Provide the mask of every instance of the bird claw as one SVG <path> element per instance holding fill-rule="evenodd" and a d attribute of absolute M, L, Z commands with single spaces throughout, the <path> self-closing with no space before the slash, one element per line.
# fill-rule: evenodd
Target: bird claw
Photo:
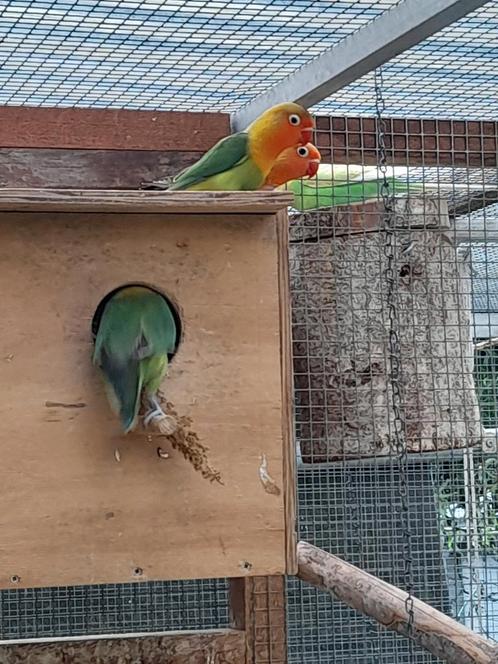
<path fill-rule="evenodd" d="M 144 415 L 143 421 L 145 428 L 149 425 L 152 420 L 162 418 L 167 416 L 162 409 L 158 406 L 150 410 Z"/>
<path fill-rule="evenodd" d="M 148 396 L 147 398 L 150 408 L 145 414 L 143 420 L 144 427 L 148 427 L 155 420 L 155 426 L 162 435 L 171 436 L 178 428 L 178 424 L 175 418 L 165 413 L 162 408 L 156 396 Z"/>

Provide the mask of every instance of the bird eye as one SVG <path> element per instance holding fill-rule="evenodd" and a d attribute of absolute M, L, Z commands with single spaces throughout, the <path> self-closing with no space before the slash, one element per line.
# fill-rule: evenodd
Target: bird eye
<path fill-rule="evenodd" d="M 299 115 L 295 114 L 291 114 L 288 119 L 290 124 L 294 126 L 299 126 L 301 123 L 301 119 Z"/>
<path fill-rule="evenodd" d="M 297 152 L 299 156 L 304 158 L 308 156 L 309 152 L 307 148 L 303 146 L 302 146 L 298 148 Z"/>

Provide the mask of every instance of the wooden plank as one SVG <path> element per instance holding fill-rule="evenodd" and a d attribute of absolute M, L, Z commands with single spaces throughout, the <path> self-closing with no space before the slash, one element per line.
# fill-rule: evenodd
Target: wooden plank
<path fill-rule="evenodd" d="M 68 662 L 78 662 L 78 664 L 120 664 L 124 662 L 140 662 L 140 664 L 206 664 L 206 662 L 222 662 L 226 664 L 242 664 L 245 656 L 245 633 L 239 630 L 221 629 L 220 630 L 190 631 L 162 634 L 134 634 L 129 636 L 83 637 L 49 640 L 34 640 L 11 644 L 7 642 L 0 644 L 0 664 L 64 664 Z"/>
<path fill-rule="evenodd" d="M 372 618 L 386 628 L 410 637 L 417 643 L 444 661 L 453 664 L 495 664 L 498 660 L 498 644 L 485 638 L 418 599 L 414 598 L 413 605 L 414 624 L 410 634 L 407 629 L 406 592 L 356 567 L 325 551 L 305 542 L 300 542 L 298 546 L 299 578 L 332 595 L 357 611 Z"/>
<path fill-rule="evenodd" d="M 138 111 L 99 109 L 54 109 L 5 106 L 0 109 L 0 148 L 44 148 L 90 150 L 99 150 L 206 152 L 218 139 L 230 134 L 228 114 Z M 386 141 L 389 164 L 403 166 L 425 166 L 495 167 L 498 163 L 498 122 L 481 121 L 386 118 Z M 316 116 L 315 142 L 321 151 L 323 162 L 377 165 L 377 144 L 376 119 L 371 117 Z M 0 184 L 3 179 L 0 154 Z"/>
<path fill-rule="evenodd" d="M 4 461 L 0 468 L 0 587 L 26 587 L 125 582 L 158 579 L 207 578 L 285 573 L 287 554 L 282 415 L 289 406 L 282 404 L 279 244 L 275 216 L 241 215 L 68 214 L 54 212 L 37 214 L 11 213 L 0 215 L 1 283 L 5 311 L 0 320 L 1 355 L 0 360 L 0 435 Z M 157 457 L 156 443 L 140 432 L 123 437 L 105 399 L 102 383 L 91 364 L 91 318 L 100 300 L 115 287 L 130 282 L 147 282 L 168 294 L 180 307 L 185 335 L 163 388 L 177 411 L 193 419 L 192 429 L 210 449 L 210 461 L 223 474 L 224 486 L 208 483 L 175 451 L 167 461 Z M 266 492 L 261 479 L 262 457 L 280 493 Z M 120 450 L 120 462 L 116 461 L 114 450 Z"/>
<path fill-rule="evenodd" d="M 481 121 L 386 118 L 385 122 L 387 155 L 388 163 L 393 166 L 436 166 L 490 168 L 496 167 L 498 163 L 498 122 L 488 121 Z M 378 165 L 376 118 L 361 117 L 317 116 L 316 121 L 316 131 L 314 141 L 320 150 L 324 162 L 348 164 Z"/>
<path fill-rule="evenodd" d="M 205 151 L 230 132 L 229 115 L 221 113 L 201 113 L 161 111 L 144 111 L 119 109 L 37 108 L 22 106 L 2 106 L 0 110 L 0 147 L 37 148 L 109 149 L 116 150 L 154 150 Z"/>
<path fill-rule="evenodd" d="M 230 626 L 234 629 L 245 630 L 246 624 L 246 578 L 242 577 L 235 577 L 230 579 L 229 580 L 229 598 Z"/>
<path fill-rule="evenodd" d="M 240 192 L 177 192 L 118 190 L 66 190 L 44 189 L 22 189 L 6 188 L 0 190 L 0 211 L 61 212 L 77 212 L 176 213 L 192 214 L 253 213 L 273 214 L 290 205 L 294 197 L 287 193 L 268 191 Z"/>
<path fill-rule="evenodd" d="M 291 300 L 290 289 L 289 258 L 289 226 L 288 217 L 286 211 L 280 211 L 277 215 L 278 233 L 280 249 L 279 253 L 280 295 L 280 314 L 282 361 L 282 402 L 284 406 L 282 414 L 282 427 L 284 439 L 283 470 L 285 493 L 284 498 L 286 525 L 287 573 L 293 575 L 297 573 L 297 557 L 296 546 L 297 542 L 296 521 L 296 452 L 294 438 L 294 416 L 293 405 L 294 401 L 291 317 L 289 304 Z"/>
<path fill-rule="evenodd" d="M 138 189 L 142 182 L 160 179 L 174 175 L 193 163 L 202 156 L 202 152 L 122 150 L 25 149 L 13 149 L 5 148 L 0 150 L 0 187 L 91 189 Z"/>
<path fill-rule="evenodd" d="M 232 625 L 245 630 L 246 638 L 246 664 L 287 664 L 287 646 L 285 588 L 285 578 L 281 576 L 263 576 L 234 579 L 230 579 L 230 601 L 232 617 Z"/>

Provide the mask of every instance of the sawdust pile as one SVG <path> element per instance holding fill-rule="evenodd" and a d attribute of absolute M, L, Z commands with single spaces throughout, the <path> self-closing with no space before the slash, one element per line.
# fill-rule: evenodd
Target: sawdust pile
<path fill-rule="evenodd" d="M 158 431 L 171 445 L 176 450 L 180 452 L 196 471 L 201 473 L 202 477 L 212 482 L 216 482 L 223 484 L 220 472 L 218 471 L 210 464 L 208 456 L 209 448 L 201 443 L 197 434 L 192 429 L 192 419 L 186 416 L 179 416 L 175 410 L 172 403 L 168 402 L 165 405 L 165 411 L 169 421 L 167 427 L 162 426 L 160 421 L 157 422 L 155 427 Z"/>

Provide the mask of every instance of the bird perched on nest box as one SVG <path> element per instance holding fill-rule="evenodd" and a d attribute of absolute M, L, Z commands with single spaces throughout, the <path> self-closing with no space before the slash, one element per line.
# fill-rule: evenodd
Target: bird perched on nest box
<path fill-rule="evenodd" d="M 274 106 L 263 113 L 244 131 L 233 134 L 219 141 L 198 161 L 178 174 L 170 184 L 161 181 L 145 184 L 142 188 L 153 189 L 208 191 L 244 191 L 261 189 L 277 158 L 286 148 L 306 144 L 311 140 L 314 123 L 311 114 L 298 104 L 288 102 Z"/>
<path fill-rule="evenodd" d="M 134 429 L 136 425 L 143 391 L 150 408 L 143 419 L 146 426 L 154 417 L 166 417 L 157 399 L 157 392 L 167 371 L 169 358 L 175 351 L 178 333 L 175 317 L 171 308 L 166 299 L 157 292 L 145 287 L 131 286 L 119 290 L 105 303 L 96 336 L 93 361 L 102 371 L 110 404 L 113 410 L 119 415 L 122 427 L 125 433 Z"/>
<path fill-rule="evenodd" d="M 272 189 L 281 186 L 290 181 L 302 178 L 306 176 L 309 178 L 315 176 L 319 168 L 321 157 L 319 150 L 313 144 L 309 143 L 301 146 L 287 148 L 279 155 L 272 168 L 265 182 L 264 189 Z"/>

